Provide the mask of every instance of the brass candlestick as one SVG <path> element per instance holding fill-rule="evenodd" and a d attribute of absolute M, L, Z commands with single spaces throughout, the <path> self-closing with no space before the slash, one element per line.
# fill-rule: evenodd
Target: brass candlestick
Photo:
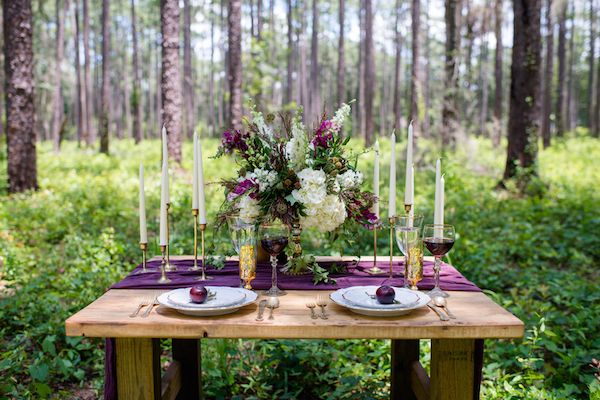
<path fill-rule="evenodd" d="M 408 243 L 405 243 L 404 247 L 407 254 L 404 257 L 404 278 L 403 276 L 404 282 L 403 287 L 405 288 L 409 288 L 410 286 L 408 280 L 408 268 L 409 264 Z M 404 206 L 406 215 L 410 217 L 410 212 L 412 208 L 412 204 L 405 204 Z M 412 227 L 412 223 L 411 221 L 411 225 Z"/>
<path fill-rule="evenodd" d="M 167 277 L 166 270 L 167 260 L 166 258 L 167 246 L 160 246 L 162 258 L 161 265 L 161 276 L 159 280 L 158 281 L 159 284 L 165 284 L 171 282 L 171 280 Z"/>
<path fill-rule="evenodd" d="M 201 261 L 202 265 L 201 270 L 201 276 L 196 280 L 202 281 L 211 280 L 214 278 L 212 277 L 206 276 L 205 269 L 205 235 L 204 235 L 206 228 L 206 224 L 199 224 L 201 236 Z"/>
<path fill-rule="evenodd" d="M 137 272 L 137 274 L 141 274 L 150 272 L 152 272 L 147 269 L 147 253 L 148 243 L 141 243 L 139 244 L 141 251 L 142 249 L 142 268 L 141 270 Z"/>
<path fill-rule="evenodd" d="M 166 261 L 165 270 L 168 272 L 172 272 L 177 270 L 176 266 L 171 264 L 170 263 L 169 243 L 170 241 L 170 232 L 169 215 L 170 203 L 166 203 L 167 216 L 166 221 L 166 234 L 167 238 L 166 251 Z"/>
<path fill-rule="evenodd" d="M 371 275 L 375 275 L 384 273 L 384 270 L 383 270 L 377 266 L 377 233 L 379 221 L 377 221 L 374 225 L 373 232 L 374 242 L 374 249 L 373 266 L 367 270 L 365 271 Z"/>
<path fill-rule="evenodd" d="M 199 210 L 197 209 L 192 209 L 192 213 L 194 218 L 194 232 L 193 253 L 194 258 L 193 261 L 193 265 L 190 269 L 190 271 L 196 271 L 200 270 L 200 269 L 197 264 L 197 242 L 198 220 Z"/>
<path fill-rule="evenodd" d="M 395 227 L 396 218 L 397 217 L 393 216 L 389 218 L 390 230 L 390 244 L 389 242 L 390 250 L 389 272 L 390 273 L 389 277 L 393 279 L 393 238 Z"/>

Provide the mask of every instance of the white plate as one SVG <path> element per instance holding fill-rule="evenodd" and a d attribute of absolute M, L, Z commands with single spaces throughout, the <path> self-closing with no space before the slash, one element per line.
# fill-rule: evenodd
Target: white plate
<path fill-rule="evenodd" d="M 419 300 L 419 297 L 416 292 L 409 289 L 394 287 L 395 293 L 395 303 L 391 304 L 382 304 L 370 296 L 375 294 L 379 286 L 357 286 L 348 288 L 343 294 L 344 299 L 356 306 L 373 309 L 402 309 L 409 308 L 416 304 Z"/>
<path fill-rule="evenodd" d="M 161 294 L 157 299 L 158 303 L 166 307 L 173 309 L 182 314 L 193 316 L 215 316 L 228 314 L 232 313 L 245 306 L 254 303 L 258 297 L 258 294 L 252 291 L 241 288 L 234 288 L 237 290 L 242 291 L 245 295 L 244 300 L 239 303 L 227 306 L 212 308 L 199 308 L 187 305 L 177 305 L 169 301 L 169 294 L 173 292 L 173 291 Z M 181 290 L 180 288 L 175 290 Z"/>
<path fill-rule="evenodd" d="M 191 287 L 176 289 L 168 293 L 168 299 L 172 304 L 200 309 L 205 309 L 225 307 L 240 303 L 245 299 L 246 293 L 238 288 L 210 286 L 205 287 L 211 294 L 212 292 L 215 296 L 208 299 L 203 303 L 195 303 L 191 301 L 190 292 Z"/>
<path fill-rule="evenodd" d="M 425 306 L 432 300 L 427 294 L 417 291 L 413 292 L 418 296 L 419 300 L 411 306 L 403 308 L 385 309 L 379 309 L 367 308 L 355 305 L 344 298 L 345 292 L 352 288 L 347 288 L 343 289 L 340 289 L 330 294 L 331 300 L 337 304 L 350 310 L 355 313 L 368 316 L 383 317 L 393 317 L 407 314 L 411 311 Z"/>

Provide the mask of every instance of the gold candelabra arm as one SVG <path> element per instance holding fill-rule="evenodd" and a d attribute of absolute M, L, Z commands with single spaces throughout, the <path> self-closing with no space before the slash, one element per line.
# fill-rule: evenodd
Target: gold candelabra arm
<path fill-rule="evenodd" d="M 197 264 L 197 259 L 198 259 L 197 255 L 198 239 L 198 222 L 199 210 L 197 209 L 192 209 L 193 221 L 194 240 L 193 243 L 193 265 L 191 269 L 189 270 L 194 271 L 200 270 Z"/>
<path fill-rule="evenodd" d="M 167 276 L 166 272 L 167 260 L 166 256 L 167 252 L 167 246 L 165 245 L 161 245 L 160 247 L 162 259 L 161 262 L 161 276 L 158 281 L 159 284 L 165 284 L 170 282 L 171 281 Z"/>
<path fill-rule="evenodd" d="M 206 267 L 205 256 L 205 236 L 206 224 L 199 224 L 200 233 L 201 239 L 201 264 L 202 262 L 201 271 L 201 275 L 198 279 L 198 280 L 203 281 L 210 280 L 214 278 L 206 276 L 206 270 L 205 272 Z"/>
<path fill-rule="evenodd" d="M 410 212 L 412 208 L 412 204 L 405 204 L 404 207 L 405 209 L 405 213 L 408 215 Z"/>
<path fill-rule="evenodd" d="M 176 267 L 170 264 L 170 253 L 169 249 L 170 237 L 170 217 L 169 219 L 170 212 L 169 214 L 170 208 L 170 203 L 166 203 L 167 216 L 166 221 L 166 238 L 167 240 L 165 253 L 166 259 L 166 263 L 165 267 L 166 271 L 175 271 Z"/>
<path fill-rule="evenodd" d="M 139 245 L 142 252 L 142 273 L 146 273 L 147 271 L 147 253 L 148 243 L 140 243 Z"/>
<path fill-rule="evenodd" d="M 393 240 L 394 232 L 395 228 L 396 218 L 397 217 L 393 216 L 389 218 L 390 231 L 389 238 L 390 253 L 389 268 L 389 277 L 393 279 Z"/>

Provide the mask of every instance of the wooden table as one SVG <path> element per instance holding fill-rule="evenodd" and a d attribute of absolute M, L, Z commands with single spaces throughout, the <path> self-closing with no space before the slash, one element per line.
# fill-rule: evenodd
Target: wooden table
<path fill-rule="evenodd" d="M 87 307 L 70 317 L 66 322 L 67 336 L 115 337 L 116 347 L 117 388 L 120 400 L 133 399 L 188 399 L 201 397 L 200 338 L 329 339 L 392 339 L 391 399 L 473 399 L 479 391 L 480 370 L 476 370 L 475 353 L 485 338 L 521 338 L 524 332 L 524 323 L 480 292 L 451 292 L 448 304 L 458 319 L 443 322 L 427 307 L 416 310 L 405 316 L 388 318 L 377 318 L 358 315 L 331 302 L 327 308 L 329 320 L 313 320 L 304 304 L 318 295 L 329 295 L 329 291 L 289 291 L 280 301 L 274 320 L 255 321 L 258 303 L 249 305 L 230 315 L 202 318 L 185 316 L 160 305 L 146 318 L 128 316 L 144 298 L 164 292 L 159 290 L 118 289 L 107 292 Z M 172 338 L 173 361 L 161 380 L 159 363 L 160 345 L 159 338 Z M 419 339 L 431 339 L 431 373 L 429 378 L 419 361 Z"/>

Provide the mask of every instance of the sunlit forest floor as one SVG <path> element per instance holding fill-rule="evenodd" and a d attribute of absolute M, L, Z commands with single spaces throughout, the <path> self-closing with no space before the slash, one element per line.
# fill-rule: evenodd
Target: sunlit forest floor
<path fill-rule="evenodd" d="M 453 264 L 497 301 L 527 323 L 524 340 L 486 342 L 482 399 L 600 399 L 600 382 L 593 376 L 599 370 L 589 365 L 594 357 L 600 358 L 600 262 L 600 141 L 583 137 L 558 141 L 539 155 L 540 179 L 531 183 L 524 197 L 513 191 L 494 192 L 505 161 L 505 147 L 495 149 L 485 140 L 473 139 L 443 159 L 446 173 L 446 222 L 455 224 L 459 237 L 450 257 Z M 103 380 L 103 340 L 64 337 L 64 319 L 99 296 L 113 283 L 125 276 L 139 260 L 137 214 L 139 162 L 145 162 L 149 229 L 153 238 L 158 227 L 160 143 L 154 140 L 138 146 L 127 140 L 113 143 L 110 158 L 65 142 L 61 155 L 54 155 L 49 144 L 42 144 L 38 150 L 39 192 L 7 197 L 4 188 L 0 197 L 0 318 L 0 398 L 99 398 Z M 389 341 L 265 341 L 211 340 L 203 342 L 204 389 L 208 398 L 278 398 L 382 399 L 389 395 Z M 191 144 L 185 146 L 183 168 L 172 170 L 173 253 L 191 253 Z M 415 191 L 417 209 L 430 221 L 433 211 L 434 159 L 438 156 L 431 143 L 423 140 L 418 142 Z M 348 237 L 333 244 L 318 235 L 303 235 L 306 252 L 368 254 L 371 250 L 371 235 L 358 227 Z M 224 198 L 217 179 L 233 174 L 232 159 L 205 159 L 205 173 L 208 182 L 209 225 Z M 220 254 L 233 252 L 226 233 L 208 228 L 209 253 Z M 387 200 L 387 166 L 388 142 L 382 142 L 382 198 Z M 371 186 L 372 154 L 363 155 L 359 161 L 367 186 Z M 205 154 L 215 154 L 217 140 L 203 142 Z M 5 153 L 0 154 L 0 181 L 6 182 Z M 422 358 L 428 359 L 428 342 L 422 341 Z"/>

